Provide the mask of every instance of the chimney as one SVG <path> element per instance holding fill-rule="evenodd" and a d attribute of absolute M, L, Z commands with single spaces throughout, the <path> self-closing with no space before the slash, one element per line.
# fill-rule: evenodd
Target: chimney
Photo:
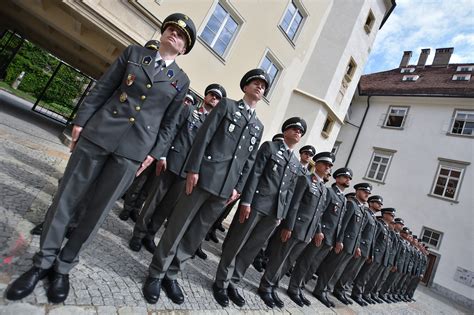
<path fill-rule="evenodd" d="M 418 68 L 424 68 L 428 57 L 430 53 L 430 49 L 428 48 L 421 50 L 421 53 L 418 60 L 417 67 Z"/>
<path fill-rule="evenodd" d="M 436 51 L 432 66 L 441 67 L 447 67 L 449 63 L 450 58 L 455 48 L 451 47 L 449 48 L 442 48 L 436 49 Z"/>
<path fill-rule="evenodd" d="M 400 64 L 399 68 L 403 68 L 407 66 L 409 62 L 412 55 L 412 51 L 404 51 Z"/>

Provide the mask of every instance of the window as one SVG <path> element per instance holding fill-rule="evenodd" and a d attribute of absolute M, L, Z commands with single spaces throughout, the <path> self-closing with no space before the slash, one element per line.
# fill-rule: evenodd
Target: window
<path fill-rule="evenodd" d="M 458 72 L 472 72 L 474 67 L 472 66 L 458 66 L 456 70 Z"/>
<path fill-rule="evenodd" d="M 423 227 L 421 235 L 421 241 L 426 244 L 435 249 L 439 249 L 443 233 L 441 232 L 436 231 L 426 227 Z"/>
<path fill-rule="evenodd" d="M 331 131 L 334 124 L 334 119 L 328 116 L 325 122 L 321 133 L 325 138 L 329 137 L 329 135 Z"/>
<path fill-rule="evenodd" d="M 415 68 L 402 68 L 401 71 L 401 73 L 413 73 L 415 70 Z"/>
<path fill-rule="evenodd" d="M 375 16 L 374 16 L 372 11 L 370 9 L 364 27 L 364 29 L 368 35 L 371 31 L 375 21 Z"/>
<path fill-rule="evenodd" d="M 366 178 L 372 180 L 379 182 L 384 182 L 387 175 L 388 169 L 392 159 L 393 155 L 396 151 L 394 150 L 378 148 L 374 148 L 374 151 L 366 174 Z"/>
<path fill-rule="evenodd" d="M 357 65 L 352 57 L 351 57 L 345 71 L 345 75 L 344 77 L 348 83 L 349 82 L 352 80 L 352 79 L 357 67 Z"/>
<path fill-rule="evenodd" d="M 417 75 L 404 75 L 402 79 L 402 81 L 415 81 L 420 77 Z"/>
<path fill-rule="evenodd" d="M 455 111 L 455 113 L 451 130 L 451 134 L 461 135 L 468 136 L 474 136 L 473 132 L 474 126 L 474 111 Z"/>
<path fill-rule="evenodd" d="M 281 65 L 273 55 L 273 53 L 272 55 L 268 49 L 260 63 L 259 68 L 260 68 L 266 71 L 270 78 L 270 84 L 269 88 L 265 92 L 265 96 L 269 95 L 270 92 L 273 88 L 277 79 L 281 72 L 283 67 Z"/>
<path fill-rule="evenodd" d="M 455 74 L 454 76 L 453 74 L 452 80 L 455 81 L 469 81 L 471 77 L 471 74 Z"/>
<path fill-rule="evenodd" d="M 390 106 L 384 125 L 385 127 L 398 128 L 402 128 L 404 124 L 408 110 L 408 107 L 394 107 Z"/>
<path fill-rule="evenodd" d="M 295 1 L 291 1 L 288 6 L 282 19 L 279 25 L 279 27 L 286 35 L 292 43 L 295 41 L 296 36 L 301 28 L 302 23 L 306 15 L 303 11 L 301 5 L 296 5 L 299 4 Z"/>
<path fill-rule="evenodd" d="M 447 159 L 439 158 L 439 165 L 436 173 L 435 180 L 433 184 L 430 196 L 440 197 L 444 199 L 452 200 L 456 201 L 457 199 L 463 176 L 465 168 L 470 164 L 469 162 L 455 161 Z"/>
<path fill-rule="evenodd" d="M 200 38 L 216 53 L 220 56 L 223 57 L 228 49 L 238 29 L 239 24 L 233 16 L 218 2 L 215 9 L 201 33 Z"/>
<path fill-rule="evenodd" d="M 340 146 L 342 142 L 338 141 L 336 141 L 331 151 L 332 155 L 333 153 L 335 157 L 336 156 Z"/>

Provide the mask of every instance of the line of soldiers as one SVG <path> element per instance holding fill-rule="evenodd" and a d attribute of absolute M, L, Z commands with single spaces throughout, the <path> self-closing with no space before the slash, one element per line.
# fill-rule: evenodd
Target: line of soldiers
<path fill-rule="evenodd" d="M 11 284 L 6 291 L 7 299 L 18 300 L 30 294 L 40 279 L 49 276 L 48 299 L 54 303 L 62 303 L 69 294 L 69 272 L 79 261 L 79 254 L 92 239 L 116 200 L 125 193 L 126 206 L 133 199 L 141 210 L 134 215 L 136 223 L 128 246 L 137 252 L 142 246 L 154 255 L 142 291 L 146 301 L 153 304 L 159 300 L 161 289 L 176 304 L 184 303 L 184 295 L 177 279 L 187 262 L 197 254 L 202 257 L 201 243 L 222 220 L 233 204 L 241 200 L 222 246 L 222 253 L 212 288 L 214 299 L 225 308 L 231 301 L 240 307 L 246 304 L 237 287 L 257 255 L 262 252 L 269 258 L 257 292 L 267 306 L 285 307 L 277 292 L 281 278 L 292 269 L 287 295 L 298 305 L 310 304 L 301 290 L 315 272 L 319 279 L 312 294 L 328 307 L 335 306 L 326 293 L 331 292 L 344 303 L 350 303 L 345 292 L 353 282 L 352 297 L 359 305 L 380 298 L 411 298 L 426 265 L 426 251 L 402 229 L 404 220 L 393 220 L 395 208 L 383 208 L 381 220 L 374 216 L 382 204 L 382 198 L 368 200 L 372 187 L 366 183 L 355 185 L 355 197 L 347 199 L 343 193 L 352 180 L 352 170 L 345 168 L 334 171 L 335 182 L 329 189 L 325 186 L 335 159 L 330 152 L 317 153 L 313 146 L 302 147 L 300 160 L 293 151 L 308 129 L 304 119 L 292 116 L 283 123 L 280 136 L 261 144 L 264 127 L 255 110 L 270 85 L 269 75 L 261 69 L 253 69 L 244 74 L 240 82 L 243 97 L 239 100 L 227 99 L 225 89 L 217 83 L 206 87 L 203 107 L 183 106 L 190 79 L 176 64 L 175 57 L 190 52 L 195 42 L 195 25 L 187 15 L 176 13 L 164 19 L 160 43 L 146 47 L 129 46 L 114 63 L 85 100 L 73 122 L 71 157 L 44 223 L 38 252 L 34 258 L 34 266 Z M 157 245 L 154 240 L 156 233 L 166 220 L 166 228 Z M 127 207 L 120 217 L 126 219 L 132 212 Z M 314 170 L 309 172 L 307 165 L 312 155 Z M 64 239 L 73 221 L 75 228 Z"/>

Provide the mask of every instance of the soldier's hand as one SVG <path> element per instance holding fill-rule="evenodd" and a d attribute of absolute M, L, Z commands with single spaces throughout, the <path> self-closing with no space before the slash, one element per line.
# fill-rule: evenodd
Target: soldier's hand
<path fill-rule="evenodd" d="M 162 172 L 166 171 L 167 165 L 166 159 L 161 159 L 157 162 L 156 167 L 156 176 L 159 176 Z"/>
<path fill-rule="evenodd" d="M 78 140 L 83 129 L 83 127 L 77 125 L 73 125 L 72 132 L 72 137 L 70 146 L 69 147 L 71 153 L 75 147 Z"/>
<path fill-rule="evenodd" d="M 358 247 L 355 252 L 354 256 L 355 258 L 359 258 L 361 255 L 361 251 L 359 247 Z"/>
<path fill-rule="evenodd" d="M 291 231 L 287 229 L 283 228 L 281 232 L 281 241 L 284 243 L 291 237 L 292 231 Z"/>
<path fill-rule="evenodd" d="M 248 220 L 251 210 L 250 206 L 242 205 L 240 205 L 239 208 L 240 208 L 239 213 L 239 221 L 240 223 L 244 223 L 247 218 Z"/>
<path fill-rule="evenodd" d="M 240 197 L 240 195 L 236 189 L 233 189 L 232 195 L 230 197 L 227 201 L 225 205 L 226 206 L 234 201 Z"/>
<path fill-rule="evenodd" d="M 334 250 L 335 253 L 338 254 L 342 251 L 343 247 L 343 243 L 339 242 L 337 242 L 335 247 Z"/>
<path fill-rule="evenodd" d="M 187 173 L 186 182 L 186 194 L 189 195 L 192 193 L 194 187 L 196 186 L 199 179 L 199 174 L 189 172 L 191 173 Z"/>
<path fill-rule="evenodd" d="M 147 155 L 147 156 L 143 162 L 142 163 L 136 174 L 136 178 L 137 177 L 148 167 L 155 161 L 155 158 L 149 155 Z"/>
<path fill-rule="evenodd" d="M 391 270 L 391 272 L 396 272 L 397 271 L 397 267 L 395 266 L 393 266 Z"/>
<path fill-rule="evenodd" d="M 372 262 L 372 258 L 370 257 L 366 259 L 366 263 L 369 264 L 373 263 Z"/>
<path fill-rule="evenodd" d="M 322 233 L 317 233 L 314 238 L 314 242 L 317 247 L 320 247 L 322 243 L 322 241 L 324 238 L 324 234 Z"/>

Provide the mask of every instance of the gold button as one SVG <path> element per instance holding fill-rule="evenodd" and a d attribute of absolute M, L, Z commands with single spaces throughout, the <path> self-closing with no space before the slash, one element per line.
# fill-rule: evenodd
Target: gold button
<path fill-rule="evenodd" d="M 139 106 L 137 106 L 135 107 L 136 111 L 140 111 L 141 109 L 141 107 Z"/>
<path fill-rule="evenodd" d="M 135 123 L 135 119 L 136 118 L 133 117 L 129 118 L 129 121 L 133 123 L 134 121 Z"/>
<path fill-rule="evenodd" d="M 146 98 L 145 94 L 144 96 L 143 94 L 141 97 L 141 100 L 145 100 Z"/>
<path fill-rule="evenodd" d="M 152 87 L 152 85 L 151 84 L 147 84 L 146 86 L 148 89 Z"/>

